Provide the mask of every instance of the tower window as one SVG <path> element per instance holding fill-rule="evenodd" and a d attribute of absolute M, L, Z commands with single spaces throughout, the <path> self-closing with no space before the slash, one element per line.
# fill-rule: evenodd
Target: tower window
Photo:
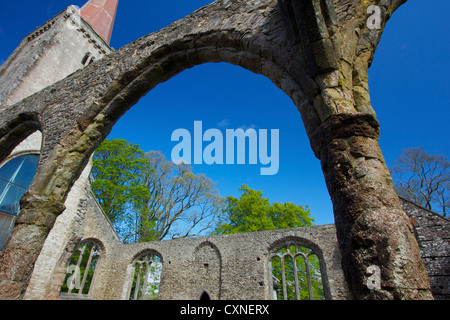
<path fill-rule="evenodd" d="M 86 65 L 88 60 L 91 55 L 90 51 L 89 53 L 88 51 L 82 60 L 81 63 L 84 65 Z"/>

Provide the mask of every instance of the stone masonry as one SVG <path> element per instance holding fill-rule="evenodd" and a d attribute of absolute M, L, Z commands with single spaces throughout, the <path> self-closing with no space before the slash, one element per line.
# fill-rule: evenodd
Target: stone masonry
<path fill-rule="evenodd" d="M 6 299 L 21 299 L 27 293 L 35 267 L 58 217 L 67 209 L 68 196 L 88 164 L 92 154 L 122 115 L 155 86 L 188 68 L 208 62 L 228 62 L 266 76 L 290 97 L 300 112 L 314 153 L 320 161 L 334 209 L 336 231 L 344 277 L 353 299 L 432 299 L 429 281 L 411 221 L 402 208 L 378 144 L 380 128 L 370 101 L 367 72 L 387 21 L 405 0 L 340 1 L 336 0 L 262 0 L 242 1 L 218 0 L 161 30 L 143 37 L 109 54 L 61 80 L 14 104 L 3 104 L 0 110 L 0 161 L 4 160 L 20 142 L 37 130 L 42 132 L 43 138 L 38 171 L 28 191 L 22 199 L 21 211 L 14 228 L 0 256 L 0 297 Z M 381 268 L 381 289 L 370 290 L 367 285 L 367 269 L 375 264 Z M 381 28 L 371 30 L 366 26 L 369 5 L 376 5 L 381 10 Z M 221 253 L 223 268 L 229 256 L 226 250 Z M 208 240 L 220 250 L 222 243 Z M 192 246 L 199 246 L 201 240 L 192 240 Z M 229 242 L 239 239 L 229 236 Z M 225 289 L 222 293 L 225 298 L 228 294 Z"/>
<path fill-rule="evenodd" d="M 91 26 L 79 17 L 75 6 L 70 6 L 69 8 L 44 24 L 35 31 L 25 37 L 18 47 L 0 68 L 0 79 L 4 79 L 0 88 L 0 107 L 13 104 L 34 93 L 64 78 L 93 61 L 101 58 L 112 51 L 108 44 L 92 30 Z"/>
<path fill-rule="evenodd" d="M 129 269 L 136 257 L 145 252 L 151 252 L 161 257 L 163 268 L 159 294 L 159 299 L 170 300 L 198 300 L 202 292 L 207 292 L 212 300 L 268 300 L 270 291 L 270 270 L 268 270 L 268 256 L 271 250 L 288 241 L 295 241 L 318 250 L 326 266 L 322 271 L 325 285 L 326 298 L 340 300 L 350 299 L 350 295 L 340 265 L 340 252 L 336 237 L 336 231 L 333 225 L 222 236 L 194 238 L 135 244 L 121 244 L 108 220 L 90 193 L 79 184 L 77 189 L 81 198 L 76 210 L 66 210 L 58 219 L 48 238 L 38 259 L 24 299 L 58 299 L 70 257 L 78 243 L 83 240 L 91 240 L 99 244 L 101 249 L 101 259 L 95 270 L 95 277 L 89 293 L 89 298 L 104 300 L 127 300 L 129 295 L 129 286 L 133 276 Z M 203 270 L 206 264 L 209 270 Z"/>
<path fill-rule="evenodd" d="M 438 214 L 405 199 L 401 198 L 403 208 L 411 218 L 415 229 L 417 239 L 420 247 L 422 259 L 430 279 L 431 288 L 433 295 L 436 300 L 450 300 L 450 220 Z"/>
<path fill-rule="evenodd" d="M 163 267 L 158 299 L 173 300 L 197 300 L 204 291 L 214 300 L 267 300 L 271 298 L 270 291 L 271 286 L 268 256 L 274 249 L 287 242 L 295 242 L 318 251 L 324 267 L 322 273 L 326 299 L 343 300 L 352 299 L 341 266 L 341 256 L 334 225 L 315 226 L 294 229 L 258 232 L 234 235 L 206 237 L 134 244 L 122 244 L 108 219 L 101 209 L 90 191 L 88 176 L 91 167 L 89 165 L 72 189 L 69 198 L 71 202 L 66 201 L 66 209 L 58 218 L 48 237 L 37 261 L 24 299 L 76 299 L 125 300 L 129 298 L 129 288 L 133 275 L 131 266 L 136 258 L 143 253 L 150 252 L 161 257 Z M 427 271 L 430 276 L 433 294 L 436 299 L 448 299 L 448 284 L 450 277 L 448 266 L 448 220 L 417 205 L 401 199 L 406 212 L 413 219 L 416 232 L 425 236 L 418 235 L 418 239 Z M 60 293 L 70 258 L 78 244 L 86 240 L 95 241 L 101 248 L 100 262 L 95 270 L 95 277 L 88 296 L 65 296 Z"/>

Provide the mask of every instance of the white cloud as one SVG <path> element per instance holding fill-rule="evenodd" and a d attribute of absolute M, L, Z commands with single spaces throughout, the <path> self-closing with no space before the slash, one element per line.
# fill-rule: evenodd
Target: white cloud
<path fill-rule="evenodd" d="M 178 160 L 173 160 L 172 162 L 176 165 L 178 165 L 176 166 L 183 164 L 188 165 L 190 164 L 186 161 L 182 159 Z"/>
<path fill-rule="evenodd" d="M 228 127 L 230 125 L 230 121 L 229 119 L 225 119 L 221 121 L 222 122 L 217 123 L 217 127 L 221 128 Z"/>
<path fill-rule="evenodd" d="M 241 130 L 247 131 L 249 129 L 255 129 L 256 131 L 257 127 L 255 124 L 248 125 L 244 124 L 245 125 L 241 125 L 238 129 L 243 129 Z"/>

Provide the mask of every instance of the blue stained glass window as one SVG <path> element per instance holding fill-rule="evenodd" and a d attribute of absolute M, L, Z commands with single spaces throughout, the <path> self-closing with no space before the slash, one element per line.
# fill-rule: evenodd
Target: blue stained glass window
<path fill-rule="evenodd" d="M 20 207 L 19 202 L 21 198 L 28 189 L 36 173 L 39 158 L 38 155 L 30 154 L 15 158 L 8 162 L 0 168 L 0 212 L 6 213 L 15 216 L 17 216 L 20 211 Z"/>

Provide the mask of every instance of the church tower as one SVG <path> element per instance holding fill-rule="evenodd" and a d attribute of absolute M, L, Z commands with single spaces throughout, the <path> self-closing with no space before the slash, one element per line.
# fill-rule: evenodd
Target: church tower
<path fill-rule="evenodd" d="M 115 17 L 118 5 L 118 0 L 91 0 L 84 5 L 81 9 L 81 17 L 91 25 L 92 27 L 106 42 L 109 46 L 115 20 Z"/>
<path fill-rule="evenodd" d="M 0 109 L 13 104 L 64 78 L 94 61 L 113 51 L 109 44 L 110 42 L 119 0 L 90 0 L 80 9 L 74 6 L 70 6 L 65 10 L 52 19 L 48 21 L 24 38 L 17 48 L 0 68 Z"/>
<path fill-rule="evenodd" d="M 90 0 L 80 9 L 74 6 L 70 6 L 62 12 L 25 37 L 17 48 L 0 68 L 0 110 L 21 100 L 64 78 L 94 61 L 113 51 L 109 45 L 118 4 L 118 0 Z M 0 163 L 0 252 L 12 229 L 19 211 L 19 200 L 27 189 L 37 169 L 37 161 L 42 142 L 42 132 L 36 131 L 13 150 L 6 160 Z M 28 181 L 19 187 L 16 181 L 23 173 L 31 174 Z"/>

